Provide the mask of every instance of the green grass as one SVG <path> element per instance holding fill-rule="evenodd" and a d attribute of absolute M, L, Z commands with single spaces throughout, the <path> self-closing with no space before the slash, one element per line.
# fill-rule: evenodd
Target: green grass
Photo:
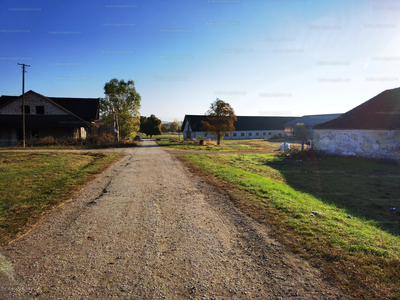
<path fill-rule="evenodd" d="M 229 183 L 232 187 L 248 193 L 247 201 L 242 199 L 240 206 L 246 207 L 251 201 L 255 217 L 274 226 L 284 242 L 288 243 L 295 250 L 314 259 L 315 264 L 323 268 L 329 278 L 344 286 L 356 298 L 372 288 L 384 300 L 387 294 L 399 300 L 400 268 L 400 212 L 390 210 L 391 206 L 400 209 L 400 198 L 397 193 L 400 189 L 400 167 L 395 165 L 381 164 L 371 160 L 341 157 L 328 157 L 303 161 L 294 161 L 271 155 L 245 155 L 186 155 L 184 159 L 219 179 Z M 370 291 L 366 298 L 373 298 Z"/>
<path fill-rule="evenodd" d="M 216 141 L 207 140 L 205 145 L 200 145 L 198 140 L 183 140 L 181 135 L 180 141 L 177 136 L 173 137 L 165 136 L 159 136 L 160 140 L 156 142 L 167 149 L 182 150 L 194 151 L 215 152 L 273 152 L 278 150 L 282 142 L 287 141 L 286 139 L 271 139 L 267 140 L 261 139 L 235 140 L 223 140 L 219 146 Z M 298 142 L 289 141 L 295 147 L 302 147 Z"/>
<path fill-rule="evenodd" d="M 27 230 L 29 226 L 39 219 L 42 213 L 68 200 L 70 196 L 86 182 L 91 175 L 98 173 L 113 162 L 119 155 L 114 153 L 88 153 L 24 152 L 0 152 L 0 244 L 5 244 L 21 233 Z"/>

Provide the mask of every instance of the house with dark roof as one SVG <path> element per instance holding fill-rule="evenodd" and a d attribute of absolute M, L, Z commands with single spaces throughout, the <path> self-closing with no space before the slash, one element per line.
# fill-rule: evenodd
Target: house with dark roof
<path fill-rule="evenodd" d="M 354 155 L 373 158 L 389 158 L 400 159 L 400 88 L 395 88 L 383 92 L 342 115 L 330 121 L 315 126 L 313 143 L 315 150 L 321 151 L 334 154 L 347 155 Z"/>
<path fill-rule="evenodd" d="M 260 139 L 274 137 L 285 137 L 284 124 L 289 122 L 299 117 L 261 116 L 237 116 L 237 120 L 234 124 L 235 130 L 232 134 L 228 132 L 223 139 L 233 140 L 244 139 Z M 207 115 L 185 115 L 184 122 L 183 120 L 182 128 L 184 139 L 193 139 L 202 136 L 208 139 L 217 139 L 212 135 L 203 130 L 201 121 L 207 121 Z"/>
<path fill-rule="evenodd" d="M 313 139 L 313 129 L 315 125 L 329 121 L 340 116 L 342 114 L 322 114 L 320 115 L 306 115 L 284 124 L 285 131 L 285 135 L 288 137 L 294 137 L 293 131 L 295 126 L 298 124 L 304 124 L 308 133 L 310 139 Z"/>
<path fill-rule="evenodd" d="M 47 97 L 30 90 L 25 93 L 25 127 L 26 141 L 32 138 L 42 138 L 46 136 L 51 136 L 55 138 L 69 137 L 80 138 L 85 138 L 94 121 L 99 119 L 99 98 L 69 98 Z M 14 145 L 23 139 L 22 95 L 20 96 L 0 96 L 0 146 Z"/>

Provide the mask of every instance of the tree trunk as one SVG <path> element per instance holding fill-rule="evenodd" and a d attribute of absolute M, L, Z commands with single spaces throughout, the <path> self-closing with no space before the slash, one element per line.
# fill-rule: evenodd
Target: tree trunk
<path fill-rule="evenodd" d="M 221 138 L 219 137 L 218 136 L 217 145 L 220 145 L 220 142 Z"/>

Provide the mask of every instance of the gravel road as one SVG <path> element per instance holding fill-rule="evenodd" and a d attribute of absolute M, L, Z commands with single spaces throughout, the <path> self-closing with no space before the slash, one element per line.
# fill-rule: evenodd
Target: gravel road
<path fill-rule="evenodd" d="M 0 248 L 0 299 L 346 299 L 342 292 L 321 278 L 319 271 L 300 258 L 292 254 L 270 236 L 267 227 L 254 221 L 237 210 L 228 199 L 191 173 L 176 159 L 151 141 L 144 141 L 141 147 L 119 150 L 126 155 L 83 189 L 75 199 L 45 217 L 39 225 L 27 234 L 6 247 Z"/>

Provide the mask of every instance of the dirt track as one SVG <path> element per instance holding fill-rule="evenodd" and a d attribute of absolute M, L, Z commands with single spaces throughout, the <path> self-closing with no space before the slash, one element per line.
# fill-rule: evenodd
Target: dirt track
<path fill-rule="evenodd" d="M 268 236 L 268 228 L 237 211 L 227 199 L 197 177 L 188 172 L 181 163 L 151 141 L 145 141 L 142 147 L 120 150 L 127 155 L 101 175 L 83 190 L 76 199 L 45 218 L 42 223 L 28 234 L 4 248 L 0 248 L 0 299 L 327 299 L 345 299 L 340 291 L 321 279 L 321 274 L 306 262 L 285 250 L 283 246 Z"/>

